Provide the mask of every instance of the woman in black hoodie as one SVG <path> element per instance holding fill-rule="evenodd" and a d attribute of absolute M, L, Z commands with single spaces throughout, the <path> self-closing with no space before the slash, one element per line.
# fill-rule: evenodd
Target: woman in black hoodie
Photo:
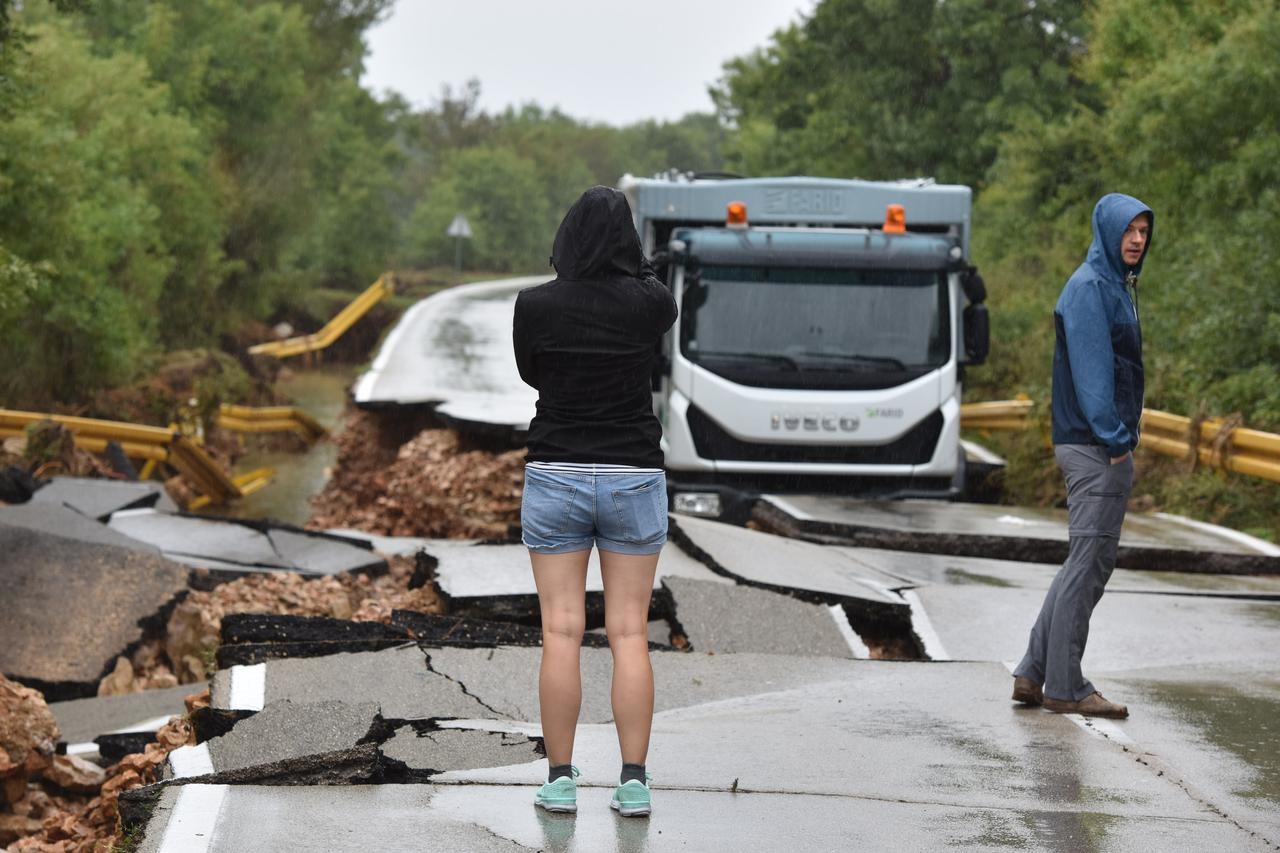
<path fill-rule="evenodd" d="M 660 424 L 653 414 L 650 381 L 657 344 L 678 313 L 670 291 L 656 279 L 645 261 L 626 198 L 616 190 L 598 186 L 587 190 L 567 213 L 555 237 L 551 260 L 558 278 L 518 294 L 512 335 L 521 378 L 539 392 L 536 415 L 530 424 L 522 512 L 523 542 L 528 546 L 541 606 L 543 649 L 539 683 L 542 726 L 550 771 L 534 802 L 550 811 L 576 812 L 575 770 L 570 764 L 581 697 L 580 651 L 585 622 L 585 586 L 590 548 L 598 546 L 605 593 L 605 622 L 614 663 L 612 702 L 624 769 L 610 805 L 624 815 L 649 814 L 650 798 L 645 770 L 653 707 L 653 677 L 648 655 L 647 616 L 659 553 L 666 538 L 666 494 Z"/>

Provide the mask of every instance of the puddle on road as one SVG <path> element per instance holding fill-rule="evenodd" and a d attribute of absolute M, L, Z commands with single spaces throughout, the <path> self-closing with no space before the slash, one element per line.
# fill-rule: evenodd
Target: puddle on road
<path fill-rule="evenodd" d="M 266 466 L 276 469 L 276 476 L 266 488 L 236 503 L 229 515 L 242 518 L 267 518 L 302 526 L 311 516 L 310 499 L 320 492 L 337 457 L 337 447 L 331 440 L 323 439 L 304 452 L 272 451 L 249 453 L 237 462 L 237 471 L 247 471 Z M 293 400 L 293 404 L 308 412 L 330 431 L 339 428 L 355 370 L 349 367 L 335 367 L 318 370 L 298 371 L 276 383 L 276 389 Z"/>
<path fill-rule="evenodd" d="M 1280 603 L 1274 604 L 1258 603 L 1248 607 L 1246 611 L 1251 617 L 1254 617 L 1265 625 L 1271 622 L 1275 622 L 1280 623 Z"/>
<path fill-rule="evenodd" d="M 957 585 L 981 585 L 1002 588 L 1015 588 L 1015 584 L 1001 578 L 957 568 L 947 568 L 945 572 L 946 582 Z"/>
<path fill-rule="evenodd" d="M 1210 743 L 1233 754 L 1255 772 L 1251 786 L 1233 793 L 1246 799 L 1261 800 L 1280 806 L 1280 699 L 1274 694 L 1270 696 L 1247 695 L 1222 684 L 1190 684 L 1175 682 L 1152 682 L 1142 688 L 1154 700 L 1171 708 L 1183 722 L 1195 728 Z M 1272 682 L 1272 689 L 1280 686 Z"/>

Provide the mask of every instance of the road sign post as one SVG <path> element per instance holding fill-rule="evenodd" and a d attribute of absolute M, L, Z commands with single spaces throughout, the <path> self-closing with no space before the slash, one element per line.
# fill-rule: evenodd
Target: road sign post
<path fill-rule="evenodd" d="M 452 221 L 446 232 L 447 236 L 455 238 L 455 272 L 456 276 L 460 281 L 462 265 L 463 239 L 470 239 L 473 235 L 468 221 L 462 213 L 458 213 Z"/>

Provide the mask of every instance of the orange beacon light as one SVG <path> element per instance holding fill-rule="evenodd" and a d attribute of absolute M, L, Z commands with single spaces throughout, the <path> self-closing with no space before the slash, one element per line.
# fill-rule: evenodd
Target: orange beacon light
<path fill-rule="evenodd" d="M 902 234 L 906 232 L 905 214 L 904 207 L 900 204 L 889 204 L 887 206 L 885 219 L 883 229 L 883 233 Z"/>

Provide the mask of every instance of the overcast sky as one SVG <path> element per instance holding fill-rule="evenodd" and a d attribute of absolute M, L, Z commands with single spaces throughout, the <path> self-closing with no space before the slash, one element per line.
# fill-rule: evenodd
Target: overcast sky
<path fill-rule="evenodd" d="M 706 89 L 721 76 L 721 63 L 765 45 L 771 34 L 813 9 L 812 0 L 482 0 L 398 0 L 392 14 L 368 33 L 370 52 L 363 84 L 374 91 L 396 90 L 420 108 L 434 102 L 446 82 L 456 89 L 471 77 L 482 81 L 481 107 L 490 112 L 532 101 L 548 108 L 555 106 L 576 118 L 621 125 L 649 118 L 674 120 L 689 112 L 713 109 Z"/>

